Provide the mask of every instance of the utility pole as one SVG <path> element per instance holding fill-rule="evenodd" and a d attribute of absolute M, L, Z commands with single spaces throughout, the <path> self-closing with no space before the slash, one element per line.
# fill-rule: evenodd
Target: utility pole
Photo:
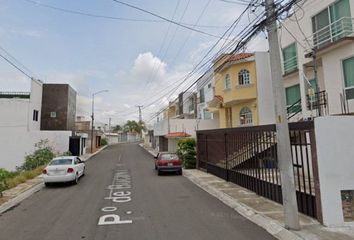
<path fill-rule="evenodd" d="M 273 91 L 276 126 L 277 148 L 278 163 L 280 172 L 282 188 L 282 192 L 285 220 L 285 227 L 294 230 L 299 230 L 300 228 L 296 195 L 296 190 L 294 182 L 294 173 L 290 145 L 289 130 L 286 111 L 285 91 L 282 76 L 280 53 L 280 50 L 278 38 L 275 8 L 276 8 L 274 0 L 265 0 L 265 6 L 267 18 L 267 26 L 270 60 L 272 79 L 272 85 Z"/>
<path fill-rule="evenodd" d="M 142 120 L 142 113 L 141 108 L 144 106 L 142 105 L 137 105 L 136 107 L 138 108 L 139 112 L 139 121 L 141 124 Z"/>
<path fill-rule="evenodd" d="M 111 117 L 109 117 L 108 131 L 110 134 L 111 132 Z"/>

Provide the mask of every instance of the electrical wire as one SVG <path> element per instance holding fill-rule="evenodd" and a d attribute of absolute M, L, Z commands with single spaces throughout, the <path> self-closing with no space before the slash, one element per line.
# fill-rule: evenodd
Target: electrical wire
<path fill-rule="evenodd" d="M 152 12 L 125 2 L 118 0 L 111 0 L 115 2 L 126 6 L 137 10 L 143 12 L 161 19 L 179 26 L 189 30 L 192 31 L 209 36 L 217 38 L 221 38 L 221 37 L 204 31 L 193 28 L 183 24 L 177 22 Z"/>
<path fill-rule="evenodd" d="M 10 60 L 1 54 L 0 55 L 1 59 L 2 58 L 11 65 L 15 68 L 20 72 L 29 78 L 32 79 L 33 77 L 28 74 L 22 69 L 19 67 L 14 63 Z"/>
<path fill-rule="evenodd" d="M 254 25 L 253 26 L 250 31 L 245 34 L 244 35 L 243 41 L 238 43 L 234 50 L 231 52 L 233 53 L 237 52 L 239 50 L 247 43 L 256 35 L 257 35 L 259 31 L 262 31 L 267 24 L 271 19 L 273 20 L 285 12 L 290 10 L 293 5 L 293 4 L 297 2 L 298 1 L 294 0 L 288 3 L 284 6 L 279 7 L 275 12 L 274 15 L 267 19 L 267 18 L 261 21 Z M 185 92 L 198 82 L 200 78 L 198 78 L 191 86 L 184 91 Z M 167 106 L 168 107 L 162 110 L 157 113 L 158 115 L 166 109 L 169 107 Z M 156 115 L 151 118 L 158 116 Z"/>

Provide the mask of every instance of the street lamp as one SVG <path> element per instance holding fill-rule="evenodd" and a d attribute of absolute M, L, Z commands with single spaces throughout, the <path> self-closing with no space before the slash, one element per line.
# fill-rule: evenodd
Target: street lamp
<path fill-rule="evenodd" d="M 91 134 L 91 154 L 93 151 L 93 143 L 94 127 L 94 96 L 100 93 L 107 92 L 109 91 L 107 90 L 103 90 L 96 92 L 92 94 L 92 113 L 91 117 L 92 121 Z"/>

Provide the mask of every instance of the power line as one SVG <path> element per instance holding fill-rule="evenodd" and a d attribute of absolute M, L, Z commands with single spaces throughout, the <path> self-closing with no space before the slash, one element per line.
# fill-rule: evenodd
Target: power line
<path fill-rule="evenodd" d="M 279 3 L 274 15 L 264 19 L 262 21 L 257 21 L 247 32 L 248 27 L 245 28 L 243 32 L 246 32 L 240 37 L 242 41 L 238 43 L 234 50 L 230 53 L 234 53 L 240 50 L 245 45 L 256 35 L 261 31 L 263 30 L 269 20 L 274 18 L 276 19 L 282 14 L 290 10 L 292 7 L 297 1 L 298 0 L 293 0 L 289 2 L 284 6 L 280 6 L 280 3 Z M 184 92 L 188 91 L 188 89 L 192 88 L 199 80 L 201 78 L 198 78 L 194 83 L 187 88 Z M 168 106 L 167 107 L 157 113 L 158 114 L 159 114 L 165 110 Z M 156 115 L 151 118 L 153 119 Z M 249 7 L 252 4 L 250 3 Z M 280 1 L 278 2 L 282 2 L 284 1 Z M 258 20 L 262 19 L 258 18 Z M 246 10 L 248 9 L 247 7 Z M 204 65 L 207 63 L 203 64 Z"/>
<path fill-rule="evenodd" d="M 146 19 L 130 18 L 120 17 L 104 15 L 97 14 L 85 12 L 82 11 L 59 7 L 39 2 L 40 1 L 28 0 L 21 0 L 41 7 L 50 9 L 71 14 L 79 15 L 87 17 L 99 18 L 113 20 L 136 22 L 145 22 L 150 23 L 148 22 L 155 23 L 162 23 L 166 21 L 162 20 Z M 199 25 L 196 27 L 205 28 L 225 28 L 228 26 L 207 25 Z M 181 24 L 193 26 L 192 25 L 194 24 L 188 23 L 183 23 Z"/>
<path fill-rule="evenodd" d="M 150 11 L 144 9 L 130 4 L 128 3 L 117 0 L 112 0 L 115 2 L 126 6 L 143 12 L 151 15 L 161 19 L 179 26 L 184 28 L 195 32 L 217 38 L 221 38 L 222 37 L 212 34 L 208 33 L 204 31 L 193 28 L 183 24 L 177 22 L 159 15 Z"/>
<path fill-rule="evenodd" d="M 7 58 L 1 54 L 0 53 L 0 57 L 1 57 L 6 61 L 20 72 L 29 78 L 31 79 L 34 77 L 32 77 L 19 67 Z"/>

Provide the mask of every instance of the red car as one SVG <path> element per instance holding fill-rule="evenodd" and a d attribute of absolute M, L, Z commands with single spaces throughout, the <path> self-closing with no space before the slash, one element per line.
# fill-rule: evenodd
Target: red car
<path fill-rule="evenodd" d="M 182 162 L 179 158 L 175 153 L 161 152 L 155 157 L 155 168 L 160 176 L 162 172 L 176 172 L 180 175 L 182 175 Z"/>

